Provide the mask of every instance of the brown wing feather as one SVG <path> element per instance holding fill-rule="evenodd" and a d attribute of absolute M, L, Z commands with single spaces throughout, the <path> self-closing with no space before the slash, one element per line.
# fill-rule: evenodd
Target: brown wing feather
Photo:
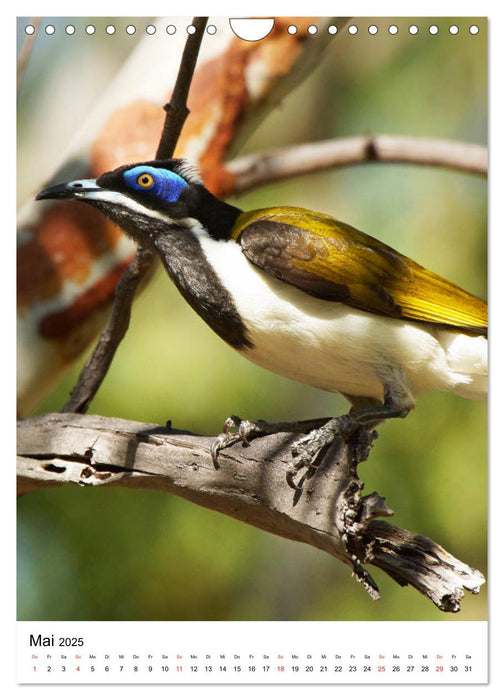
<path fill-rule="evenodd" d="M 487 335 L 487 307 L 486 303 L 438 275 L 426 269 L 377 240 L 328 216 L 297 208 L 276 208 L 250 212 L 239 217 L 232 236 L 240 242 L 243 252 L 249 260 L 269 274 L 320 298 L 342 302 L 359 309 L 377 314 L 452 327 L 466 333 Z"/>

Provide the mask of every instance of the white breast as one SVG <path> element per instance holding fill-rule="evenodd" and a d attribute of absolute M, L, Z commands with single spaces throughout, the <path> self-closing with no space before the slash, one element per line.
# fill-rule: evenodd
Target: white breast
<path fill-rule="evenodd" d="M 458 333 L 439 331 L 431 325 L 405 322 L 357 310 L 340 303 L 321 300 L 264 273 L 246 259 L 235 241 L 216 241 L 203 232 L 199 236 L 205 255 L 232 296 L 255 348 L 241 352 L 251 361 L 276 373 L 328 391 L 383 399 L 384 384 L 400 395 L 405 406 L 413 407 L 416 395 L 432 389 L 451 389 L 462 395 L 476 379 L 468 371 L 467 362 L 473 367 L 476 354 L 486 373 L 486 341 L 482 338 L 474 338 Z M 453 345 L 457 346 L 458 356 L 454 362 Z"/>

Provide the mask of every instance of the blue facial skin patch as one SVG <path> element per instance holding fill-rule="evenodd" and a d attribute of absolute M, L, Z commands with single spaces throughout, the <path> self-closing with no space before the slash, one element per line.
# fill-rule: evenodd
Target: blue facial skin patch
<path fill-rule="evenodd" d="M 129 170 L 124 172 L 124 178 L 126 183 L 130 188 L 140 192 L 149 192 L 155 195 L 164 201 L 168 203 L 177 201 L 181 193 L 187 186 L 187 182 L 174 172 L 165 169 L 141 165 L 133 167 Z"/>

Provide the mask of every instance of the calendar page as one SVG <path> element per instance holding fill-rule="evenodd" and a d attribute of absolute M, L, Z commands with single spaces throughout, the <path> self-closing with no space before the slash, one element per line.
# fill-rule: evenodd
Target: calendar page
<path fill-rule="evenodd" d="M 487 18 L 480 16 L 17 16 L 17 487 L 17 681 L 20 686 L 67 684 L 484 684 L 488 682 L 487 547 Z"/>

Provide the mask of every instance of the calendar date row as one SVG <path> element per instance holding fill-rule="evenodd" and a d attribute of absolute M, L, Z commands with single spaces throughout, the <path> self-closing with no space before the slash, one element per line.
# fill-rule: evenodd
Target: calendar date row
<path fill-rule="evenodd" d="M 454 673 L 472 673 L 472 665 L 382 665 L 315 665 L 311 664 L 301 665 L 207 665 L 178 665 L 170 666 L 165 664 L 160 666 L 154 665 L 131 665 L 127 664 L 111 665 L 93 665 L 80 664 L 75 666 L 69 665 L 41 665 L 33 665 L 33 671 L 38 671 L 50 673 L 66 672 L 145 673 L 187 673 L 194 674 L 201 673 L 205 674 L 218 673 L 297 673 L 388 673 L 441 673 L 445 672 Z"/>

